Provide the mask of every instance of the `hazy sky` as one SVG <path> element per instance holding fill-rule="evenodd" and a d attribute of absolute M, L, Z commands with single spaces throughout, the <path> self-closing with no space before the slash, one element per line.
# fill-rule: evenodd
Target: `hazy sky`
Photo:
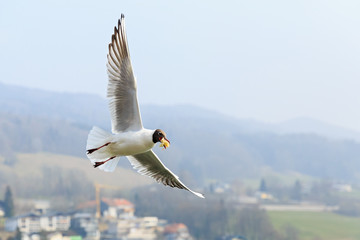
<path fill-rule="evenodd" d="M 190 103 L 240 118 L 249 118 L 271 122 L 277 122 L 299 117 L 309 117 L 360 131 L 360 0 L 353 0 L 249 1 L 192 1 L 188 0 L 174 1 L 135 1 L 99 1 L 71 0 L 17 1 L 0 1 L 0 81 L 23 86 L 58 91 L 85 92 L 105 96 L 107 81 L 105 64 L 108 44 L 114 27 L 121 13 L 125 14 L 128 39 L 133 66 L 138 82 L 139 100 L 141 104 L 173 104 Z"/>

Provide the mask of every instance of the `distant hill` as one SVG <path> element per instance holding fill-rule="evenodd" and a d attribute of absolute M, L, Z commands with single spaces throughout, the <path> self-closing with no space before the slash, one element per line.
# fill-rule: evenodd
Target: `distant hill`
<path fill-rule="evenodd" d="M 297 118 L 293 119 L 277 124 L 272 125 L 269 130 L 275 133 L 281 134 L 298 133 L 316 134 L 322 136 L 329 137 L 327 138 L 342 140 L 340 139 L 355 140 L 360 142 L 360 132 L 340 127 L 334 126 L 330 124 L 325 123 L 321 121 L 302 117 L 304 118 Z"/>
<path fill-rule="evenodd" d="M 94 183 L 98 183 L 109 186 L 115 187 L 122 191 L 136 187 L 148 185 L 152 183 L 151 179 L 143 176 L 139 176 L 135 171 L 118 168 L 114 173 L 106 173 L 93 168 L 88 160 L 76 157 L 47 153 L 17 154 L 18 161 L 10 167 L 3 163 L 3 159 L 0 157 L 0 175 L 1 183 L 9 184 L 14 188 L 16 193 L 21 193 L 19 197 L 45 197 L 50 198 L 56 196 L 63 197 L 65 201 L 82 200 L 80 199 L 71 199 L 72 197 L 77 196 L 84 199 L 95 199 Z M 116 192 L 116 188 L 111 191 Z"/>
<path fill-rule="evenodd" d="M 179 175 L 183 177 L 188 177 L 187 181 L 195 180 L 198 185 L 212 179 L 219 179 L 223 181 L 230 181 L 234 179 L 248 177 L 260 177 L 263 169 L 270 169 L 277 172 L 286 172 L 291 171 L 317 177 L 354 181 L 359 179 L 360 160 L 360 144 L 355 141 L 357 133 L 317 122 L 305 120 L 297 121 L 271 125 L 249 120 L 243 120 L 229 117 L 215 112 L 200 108 L 186 105 L 187 106 L 141 106 L 141 110 L 145 127 L 150 128 L 161 128 L 166 131 L 172 144 L 170 148 L 164 151 L 156 148 L 157 152 L 166 165 Z M 71 155 L 85 158 L 85 145 L 88 132 L 94 124 L 109 130 L 110 122 L 106 100 L 97 96 L 85 94 L 56 93 L 16 87 L 1 84 L 0 89 L 0 155 L 5 155 L 7 160 L 6 164 L 11 165 L 15 157 L 14 153 L 41 152 L 48 152 Z M 123 161 L 120 166 L 127 167 L 131 166 L 127 161 Z M 324 133 L 335 133 L 332 139 Z"/>
<path fill-rule="evenodd" d="M 27 115 L 0 113 L 0 152 L 7 157 L 12 152 L 30 153 L 43 152 L 41 151 L 85 157 L 86 138 L 88 133 L 88 127 L 83 124 L 62 119 L 51 119 L 43 117 L 39 117 Z"/>
<path fill-rule="evenodd" d="M 58 93 L 9 85 L 0 83 L 0 112 L 3 113 L 16 114 L 22 116 L 33 116 L 50 119 L 58 119 L 85 124 L 94 124 L 104 126 L 110 123 L 106 101 L 99 96 L 88 94 Z"/>
<path fill-rule="evenodd" d="M 3 84 L 0 81 L 0 113 L 23 115 L 40 117 L 50 119 L 59 119 L 80 123 L 87 126 L 91 126 L 95 125 L 109 129 L 110 123 L 108 107 L 106 99 L 96 95 L 90 94 L 58 93 Z M 265 132 L 280 134 L 295 134 L 299 133 L 314 134 L 334 139 L 340 140 L 344 139 L 360 141 L 360 132 L 339 127 L 316 120 L 307 118 L 298 118 L 275 124 L 264 123 L 248 119 L 239 119 L 220 114 L 216 112 L 193 106 L 188 105 L 166 106 L 150 106 L 146 105 L 141 107 L 143 120 L 145 125 L 151 127 L 159 127 L 155 125 L 161 121 L 159 113 L 162 119 L 173 122 L 181 117 L 188 120 L 188 117 L 197 119 L 197 127 L 206 128 L 210 127 L 230 131 L 240 131 L 244 133 Z M 222 125 L 218 124 L 219 121 Z"/>

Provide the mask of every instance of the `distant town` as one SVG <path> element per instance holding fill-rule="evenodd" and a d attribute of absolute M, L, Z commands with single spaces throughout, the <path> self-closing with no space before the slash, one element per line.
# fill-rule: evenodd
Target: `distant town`
<path fill-rule="evenodd" d="M 53 210 L 51 201 L 45 200 L 26 200 L 27 210 L 22 209 L 19 215 L 14 214 L 14 201 L 10 187 L 5 188 L 4 201 L 0 201 L 0 240 L 120 240 L 157 240 L 191 240 L 196 239 L 190 232 L 185 222 L 172 222 L 167 219 L 162 219 L 157 216 L 135 216 L 136 205 L 128 199 L 113 197 L 104 197 L 100 195 L 102 188 L 112 188 L 109 186 L 95 183 L 95 199 L 78 203 L 76 207 L 65 211 Z M 219 218 L 228 211 L 239 211 L 235 209 L 252 208 L 260 211 L 331 212 L 339 212 L 339 206 L 304 201 L 307 189 L 297 180 L 292 188 L 288 189 L 288 195 L 291 201 L 282 200 L 272 194 L 279 195 L 273 190 L 269 190 L 264 179 L 262 178 L 258 190 L 250 194 L 240 194 L 235 198 L 234 191 L 229 184 L 211 184 L 208 193 L 212 196 L 220 196 L 222 206 L 213 206 L 217 209 L 221 212 L 216 213 Z M 333 184 L 331 187 L 332 191 L 343 193 L 352 193 L 352 186 L 348 184 Z M 222 240 L 247 239 L 243 236 L 236 235 L 228 237 L 224 236 L 217 238 Z M 247 214 L 243 212 L 240 216 Z M 256 214 L 256 211 L 249 214 Z M 271 239 L 280 239 L 275 237 Z"/>
<path fill-rule="evenodd" d="M 135 216 L 135 205 L 126 199 L 120 198 L 103 198 L 100 202 L 95 201 L 83 202 L 75 211 L 67 212 L 57 212 L 52 210 L 50 202 L 46 201 L 33 201 L 34 207 L 30 212 L 9 218 L 2 222 L 3 226 L 3 230 L 0 234 L 0 239 L 43 240 L 43 239 L 52 240 L 90 240 L 131 239 L 193 240 L 193 237 L 189 233 L 186 225 L 182 223 L 169 223 L 165 220 L 154 216 L 139 217 Z M 4 216 L 4 212 L 1 208 L 0 216 Z"/>

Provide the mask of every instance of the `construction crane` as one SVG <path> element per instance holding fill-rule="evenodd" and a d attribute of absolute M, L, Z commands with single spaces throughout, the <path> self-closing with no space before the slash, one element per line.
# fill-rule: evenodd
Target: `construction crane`
<path fill-rule="evenodd" d="M 109 189 L 120 189 L 120 187 L 113 186 L 107 185 L 102 184 L 94 183 L 95 190 L 96 204 L 96 218 L 98 218 L 98 220 L 101 216 L 101 203 L 100 194 L 100 190 L 104 188 Z"/>

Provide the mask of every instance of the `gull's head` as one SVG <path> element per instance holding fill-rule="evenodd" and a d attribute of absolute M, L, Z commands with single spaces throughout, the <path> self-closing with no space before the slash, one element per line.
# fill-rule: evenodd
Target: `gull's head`
<path fill-rule="evenodd" d="M 164 147 L 165 149 L 170 146 L 170 142 L 166 137 L 166 136 L 165 132 L 159 129 L 156 129 L 154 132 L 153 137 L 153 141 L 154 143 L 161 142 L 160 147 Z"/>

